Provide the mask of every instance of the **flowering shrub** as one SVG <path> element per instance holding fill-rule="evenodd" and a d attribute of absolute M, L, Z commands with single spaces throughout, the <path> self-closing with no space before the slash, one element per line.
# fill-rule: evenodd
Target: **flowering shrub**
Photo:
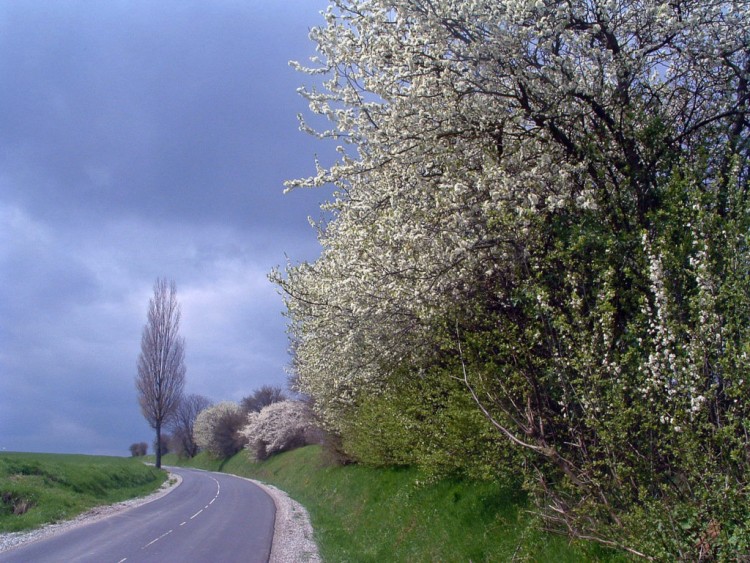
<path fill-rule="evenodd" d="M 312 418 L 309 408 L 303 402 L 287 400 L 268 405 L 258 412 L 250 412 L 247 417 L 247 423 L 241 431 L 247 443 L 246 447 L 252 456 L 258 460 L 263 460 L 271 455 L 299 447 L 306 444 L 306 433 L 312 424 Z"/>
<path fill-rule="evenodd" d="M 193 430 L 194 439 L 199 448 L 206 450 L 213 456 L 222 458 L 231 456 L 241 450 L 245 443 L 243 437 L 239 432 L 244 422 L 244 412 L 238 404 L 231 402 L 222 402 L 202 410 L 195 419 Z"/>
<path fill-rule="evenodd" d="M 350 448 L 366 451 L 354 442 L 367 439 L 396 460 L 409 459 L 405 432 L 377 435 L 361 424 L 367 417 L 404 429 L 412 420 L 381 400 L 395 389 L 430 397 L 423 387 L 409 382 L 435 369 L 463 383 L 465 396 L 525 463 L 528 485 L 547 523 L 571 534 L 661 559 L 722 558 L 750 550 L 749 465 L 750 369 L 750 85 L 749 10 L 743 1 L 472 0 L 333 0 L 325 26 L 312 31 L 319 49 L 318 67 L 306 70 L 329 75 L 324 89 L 305 92 L 312 110 L 330 119 L 331 129 L 319 135 L 340 140 L 341 161 L 289 186 L 295 188 L 331 183 L 338 189 L 325 208 L 333 218 L 319 228 L 321 258 L 271 274 L 286 296 L 297 384 L 309 396 L 327 428 L 350 438 Z M 420 414 L 420 421 L 439 420 L 442 405 Z"/>

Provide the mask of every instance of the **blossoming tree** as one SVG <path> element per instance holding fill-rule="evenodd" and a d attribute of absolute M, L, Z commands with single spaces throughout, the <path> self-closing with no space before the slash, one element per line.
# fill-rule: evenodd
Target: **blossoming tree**
<path fill-rule="evenodd" d="M 209 406 L 200 412 L 195 419 L 193 427 L 193 435 L 195 443 L 198 447 L 207 451 L 215 457 L 220 458 L 228 457 L 240 451 L 245 444 L 243 437 L 240 433 L 245 419 L 245 412 L 238 404 L 230 401 L 224 401 L 212 406 Z"/>
<path fill-rule="evenodd" d="M 748 187 L 750 172 L 750 7 L 745 0 L 428 0 L 333 0 L 324 25 L 311 31 L 320 53 L 315 65 L 299 69 L 328 77 L 322 89 L 303 90 L 313 111 L 329 119 L 331 129 L 313 133 L 340 141 L 340 161 L 288 186 L 294 188 L 333 184 L 337 191 L 325 208 L 333 219 L 317 226 L 323 254 L 315 262 L 292 265 L 271 275 L 286 294 L 297 381 L 331 429 L 342 433 L 362 402 L 426 368 L 444 367 L 501 436 L 525 458 L 531 488 L 548 523 L 574 534 L 650 556 L 704 557 L 750 548 L 747 418 L 750 387 L 750 257 Z"/>
<path fill-rule="evenodd" d="M 267 405 L 257 412 L 250 412 L 247 416 L 247 423 L 241 431 L 246 441 L 246 447 L 255 460 L 262 460 L 271 455 L 305 445 L 305 434 L 312 424 L 312 418 L 309 408 L 305 403 L 300 401 L 285 400 Z"/>

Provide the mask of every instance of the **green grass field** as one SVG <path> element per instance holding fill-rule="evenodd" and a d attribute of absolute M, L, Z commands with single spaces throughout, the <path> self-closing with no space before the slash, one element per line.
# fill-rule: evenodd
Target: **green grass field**
<path fill-rule="evenodd" d="M 32 529 L 48 523 L 69 519 L 95 506 L 113 503 L 150 493 L 158 488 L 166 478 L 166 473 L 145 465 L 140 461 L 129 458 L 59 454 L 9 453 L 2 452 L 0 456 L 0 533 Z"/>
<path fill-rule="evenodd" d="M 626 556 L 602 549 L 597 545 L 577 542 L 572 544 L 565 538 L 539 531 L 524 493 L 514 481 L 481 482 L 446 479 L 435 482 L 423 482 L 419 473 L 412 469 L 379 469 L 353 465 L 333 466 L 325 464 L 320 447 L 311 446 L 276 456 L 262 463 L 252 463 L 244 451 L 227 460 L 214 460 L 202 454 L 189 462 L 181 462 L 174 456 L 167 456 L 163 463 L 174 465 L 182 464 L 250 477 L 279 487 L 308 509 L 323 558 L 327 562 L 429 562 L 460 562 L 549 561 L 557 563 L 589 561 L 630 561 Z"/>

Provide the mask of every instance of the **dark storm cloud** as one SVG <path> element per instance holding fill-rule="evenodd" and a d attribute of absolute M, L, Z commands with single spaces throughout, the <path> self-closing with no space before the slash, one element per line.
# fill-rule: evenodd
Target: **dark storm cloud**
<path fill-rule="evenodd" d="M 279 186 L 291 169 L 310 161 L 310 153 L 297 150 L 302 141 L 289 141 L 297 127 L 295 115 L 303 106 L 293 87 L 301 81 L 286 64 L 291 55 L 310 53 L 305 31 L 310 24 L 282 19 L 293 17 L 291 8 L 284 13 L 263 3 L 181 2 L 137 3 L 8 2 L 4 6 L 2 76 L 11 77 L 1 88 L 3 124 L 0 134 L 3 150 L 2 165 L 9 193 L 56 220 L 81 215 L 91 218 L 102 212 L 198 221 L 231 220 L 250 228 L 261 225 L 273 228 L 284 214 Z"/>
<path fill-rule="evenodd" d="M 295 115 L 306 108 L 295 89 L 308 80 L 287 67 L 288 59 L 306 60 L 315 50 L 306 35 L 326 3 L 304 0 L 283 2 L 155 2 L 0 0 L 0 449 L 125 453 L 131 442 L 151 439 L 137 407 L 133 383 L 141 332 L 154 278 L 165 275 L 176 280 L 183 309 L 183 333 L 187 341 L 188 390 L 220 399 L 238 399 L 262 384 L 285 383 L 286 343 L 280 300 L 265 275 L 288 254 L 295 260 L 314 257 L 318 245 L 305 217 L 317 215 L 324 193 L 302 191 L 282 196 L 283 180 L 313 173 L 313 155 L 326 149 L 299 132 Z"/>

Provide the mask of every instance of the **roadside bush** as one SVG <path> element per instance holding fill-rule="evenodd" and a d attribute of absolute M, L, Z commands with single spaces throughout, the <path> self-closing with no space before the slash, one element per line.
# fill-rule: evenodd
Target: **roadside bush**
<path fill-rule="evenodd" d="M 25 514 L 28 510 L 34 506 L 34 502 L 29 499 L 7 491 L 0 494 L 0 508 L 3 508 L 12 514 L 17 516 Z"/>
<path fill-rule="evenodd" d="M 381 393 L 374 395 L 364 393 L 357 396 L 357 405 L 340 424 L 343 449 L 360 462 L 375 466 L 416 465 L 431 477 L 464 476 L 479 479 L 491 479 L 504 472 L 512 472 L 519 464 L 520 458 L 507 448 L 502 438 L 483 414 L 474 405 L 464 386 L 452 376 L 456 366 L 447 365 L 422 370 L 419 377 L 414 377 L 414 369 L 395 374 Z M 507 464 L 515 459 L 512 467 Z"/>
<path fill-rule="evenodd" d="M 130 445 L 129 449 L 132 457 L 138 457 L 147 455 L 148 445 L 144 441 L 139 443 L 134 443 Z"/>
<path fill-rule="evenodd" d="M 249 453 L 257 460 L 263 460 L 274 454 L 300 447 L 307 444 L 307 436 L 313 421 L 309 407 L 304 402 L 287 400 L 271 404 L 265 407 L 259 412 L 252 412 L 248 414 L 246 426 L 240 431 L 246 440 Z"/>
<path fill-rule="evenodd" d="M 209 452 L 212 456 L 222 458 L 229 457 L 242 449 L 246 442 L 240 431 L 245 422 L 243 409 L 237 404 L 232 402 L 223 402 L 203 410 L 197 416 L 194 426 L 194 438 L 197 446 Z"/>

